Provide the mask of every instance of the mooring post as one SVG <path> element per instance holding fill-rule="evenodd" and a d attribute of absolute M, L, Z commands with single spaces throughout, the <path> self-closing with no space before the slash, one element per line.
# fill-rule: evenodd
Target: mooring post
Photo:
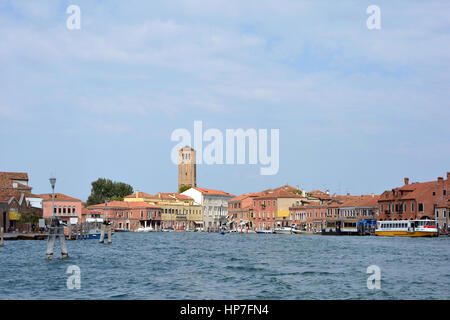
<path fill-rule="evenodd" d="M 104 243 L 105 230 L 105 226 L 103 223 L 101 229 L 100 241 L 98 242 L 103 243 Z"/>
<path fill-rule="evenodd" d="M 112 229 L 111 224 L 109 224 L 107 225 L 108 229 L 108 244 L 111 244 L 112 242 Z"/>
<path fill-rule="evenodd" d="M 0 229 L 0 247 L 4 247 L 4 229 L 2 226 Z"/>

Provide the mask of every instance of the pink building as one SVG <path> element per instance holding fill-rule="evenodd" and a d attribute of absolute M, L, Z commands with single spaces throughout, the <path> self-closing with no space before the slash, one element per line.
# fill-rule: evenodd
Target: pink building
<path fill-rule="evenodd" d="M 70 218 L 78 218 L 80 223 L 82 216 L 82 201 L 78 199 L 59 193 L 55 193 L 54 205 L 55 205 L 54 209 L 55 217 L 56 217 L 63 221 L 68 222 L 70 221 Z M 43 218 L 51 218 L 53 213 L 52 210 L 52 193 L 48 194 L 42 194 L 38 196 L 42 199 Z"/>

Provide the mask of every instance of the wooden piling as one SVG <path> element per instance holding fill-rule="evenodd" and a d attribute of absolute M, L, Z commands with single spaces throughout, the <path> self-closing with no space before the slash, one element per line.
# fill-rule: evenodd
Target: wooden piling
<path fill-rule="evenodd" d="M 112 242 L 112 229 L 111 225 L 108 225 L 108 244 L 111 244 Z"/>
<path fill-rule="evenodd" d="M 105 229 L 105 224 L 102 224 L 101 231 L 100 239 L 99 241 L 100 243 L 104 243 Z"/>
<path fill-rule="evenodd" d="M 0 247 L 4 247 L 4 229 L 2 226 L 0 229 Z"/>

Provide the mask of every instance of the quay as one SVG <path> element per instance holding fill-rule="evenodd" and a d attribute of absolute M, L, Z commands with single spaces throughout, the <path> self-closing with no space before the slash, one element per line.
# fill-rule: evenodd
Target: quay
<path fill-rule="evenodd" d="M 22 240 L 44 240 L 48 238 L 48 234 L 44 233 L 43 234 L 39 233 L 30 234 L 22 233 L 5 233 L 3 236 L 5 241 Z"/>

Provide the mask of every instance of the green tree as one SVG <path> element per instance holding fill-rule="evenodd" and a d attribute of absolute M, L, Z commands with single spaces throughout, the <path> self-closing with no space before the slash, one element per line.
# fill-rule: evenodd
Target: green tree
<path fill-rule="evenodd" d="M 181 193 L 191 188 L 191 186 L 181 186 L 179 189 L 179 193 Z"/>
<path fill-rule="evenodd" d="M 88 197 L 87 204 L 88 205 L 98 204 L 103 203 L 107 200 L 117 200 L 122 201 L 124 197 L 133 193 L 134 192 L 132 186 L 122 182 L 113 182 L 111 179 L 100 178 L 95 181 L 91 183 L 92 187 L 90 196 Z"/>

